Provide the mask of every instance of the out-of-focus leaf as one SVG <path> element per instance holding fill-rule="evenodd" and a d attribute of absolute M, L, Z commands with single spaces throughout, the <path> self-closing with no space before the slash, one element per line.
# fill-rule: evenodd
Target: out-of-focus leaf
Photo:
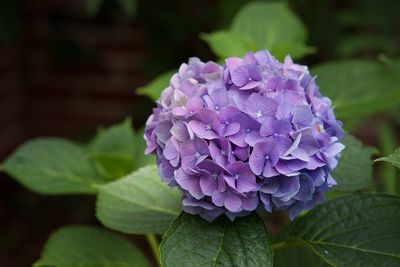
<path fill-rule="evenodd" d="M 133 171 L 134 167 L 134 154 L 136 149 L 134 142 L 135 137 L 130 119 L 127 119 L 121 123 L 113 125 L 107 129 L 101 129 L 95 138 L 91 145 L 91 158 L 95 163 L 101 173 L 110 179 L 114 179 L 119 178 Z"/>
<path fill-rule="evenodd" d="M 396 135 L 394 129 L 388 124 L 383 124 L 380 128 L 378 138 L 379 136 L 380 151 L 382 155 L 387 155 L 391 153 L 398 147 L 396 140 Z M 384 186 L 384 190 L 389 193 L 393 194 L 397 193 L 397 183 L 398 185 L 397 179 L 399 179 L 398 172 L 395 167 L 389 164 L 383 164 L 381 174 Z"/>
<path fill-rule="evenodd" d="M 317 82 L 320 87 L 322 94 L 331 98 L 335 107 L 335 112 L 339 119 L 345 121 L 345 127 L 347 122 L 361 119 L 378 112 L 388 110 L 400 102 L 400 81 L 398 73 L 397 64 L 384 65 L 374 61 L 364 60 L 351 60 L 347 61 L 326 63 L 312 68 L 311 73 L 317 76 Z"/>
<path fill-rule="evenodd" d="M 290 9 L 286 3 L 280 2 L 256 2 L 249 3 L 242 8 L 234 18 L 228 31 L 218 32 L 212 33 L 203 38 L 210 46 L 214 53 L 222 58 L 230 56 L 242 56 L 247 52 L 267 49 L 276 57 L 281 60 L 288 54 L 295 58 L 300 58 L 307 54 L 314 52 L 314 48 L 309 47 L 305 44 L 307 37 L 307 32 L 303 24 L 295 14 Z"/>
<path fill-rule="evenodd" d="M 394 153 L 386 157 L 382 157 L 375 160 L 376 161 L 383 161 L 388 162 L 392 164 L 398 168 L 400 169 L 400 148 L 398 148 Z"/>
<path fill-rule="evenodd" d="M 223 59 L 229 57 L 235 56 L 239 57 L 243 57 L 247 52 L 256 50 L 256 45 L 252 43 L 252 41 L 244 36 L 237 35 L 233 32 L 229 31 L 219 31 L 208 34 L 201 34 L 201 38 L 207 42 L 213 51 L 218 57 Z"/>
<path fill-rule="evenodd" d="M 119 180 L 100 187 L 96 207 L 96 216 L 104 225 L 112 229 L 127 233 L 137 234 L 154 233 L 161 233 L 165 232 L 172 221 L 179 215 L 181 203 L 180 198 L 180 194 L 178 190 L 169 188 L 160 178 L 158 174 L 157 166 L 153 165 L 144 167 Z"/>
<path fill-rule="evenodd" d="M 337 49 L 339 54 L 346 57 L 359 53 L 368 52 L 368 51 L 381 52 L 388 54 L 394 54 L 397 49 L 395 42 L 386 36 L 382 36 L 361 34 L 355 34 L 357 35 L 352 35 L 342 39 L 339 44 Z"/>
<path fill-rule="evenodd" d="M 65 267 L 75 266 L 88 267 L 125 267 L 129 266 L 134 267 L 149 267 L 150 264 L 140 250 L 126 239 L 111 232 L 96 227 L 82 226 L 70 226 L 59 229 L 50 236 L 46 243 L 40 259 L 34 265 L 34 267 L 46 267 L 50 266 Z"/>
<path fill-rule="evenodd" d="M 1 165 L 1 170 L 5 171 L 23 185 L 36 192 L 44 194 L 60 194 L 83 193 L 95 193 L 94 185 L 106 182 L 94 170 L 89 160 L 88 152 L 81 146 L 63 139 L 53 138 L 41 138 L 29 141 L 22 145 Z"/>
<path fill-rule="evenodd" d="M 280 52 L 276 57 L 280 60 L 288 54 L 293 55 L 294 58 L 298 58 L 308 53 L 308 49 L 298 48 L 301 47 L 306 47 L 305 43 L 308 35 L 305 27 L 299 19 L 284 2 L 276 2 L 268 3 L 257 2 L 250 3 L 242 8 L 232 21 L 231 30 L 241 36 L 246 36 L 255 43 L 257 50 L 267 49 L 273 52 Z"/>
<path fill-rule="evenodd" d="M 144 134 L 144 130 L 142 129 L 135 133 L 135 136 L 133 141 L 135 149 L 134 150 L 134 160 L 135 158 L 134 165 L 135 169 L 149 165 L 155 164 L 156 160 L 155 155 L 151 154 L 152 155 L 145 155 L 144 153 L 146 146 L 147 146 L 143 136 Z"/>
<path fill-rule="evenodd" d="M 136 14 L 137 4 L 137 0 L 117 0 L 122 9 L 128 16 L 132 17 Z"/>
<path fill-rule="evenodd" d="M 89 15 L 90 16 L 95 16 L 99 11 L 104 1 L 105 0 L 87 0 L 86 2 L 86 6 L 87 12 Z"/>
<path fill-rule="evenodd" d="M 143 87 L 137 88 L 136 92 L 140 95 L 145 95 L 149 97 L 153 100 L 157 100 L 160 96 L 162 91 L 167 87 L 169 86 L 170 80 L 172 76 L 176 73 L 176 70 L 171 70 L 160 75 L 147 85 Z"/>
<path fill-rule="evenodd" d="M 358 140 L 350 134 L 346 134 L 341 141 L 346 147 L 341 154 L 341 158 L 337 167 L 332 174 L 338 185 L 334 187 L 334 190 L 339 191 L 355 191 L 364 189 L 370 185 L 372 180 L 372 163 L 371 156 L 378 151 L 374 148 L 365 146 Z"/>

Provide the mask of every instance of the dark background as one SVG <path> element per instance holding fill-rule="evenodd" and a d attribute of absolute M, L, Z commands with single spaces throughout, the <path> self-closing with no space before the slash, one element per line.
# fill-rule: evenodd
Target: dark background
<path fill-rule="evenodd" d="M 0 162 L 25 140 L 40 136 L 61 136 L 83 141 L 93 135 L 99 125 L 109 125 L 131 115 L 136 128 L 142 127 L 153 105 L 149 99 L 135 94 L 135 89 L 144 85 L 157 75 L 167 70 L 176 68 L 190 56 L 197 56 L 204 60 L 215 59 L 205 43 L 198 38 L 200 32 L 208 32 L 226 27 L 237 10 L 248 1 L 240 0 L 145 0 L 137 0 L 136 15 L 130 15 L 114 0 L 105 0 L 98 12 L 88 12 L 88 0 L 0 0 Z M 400 1 L 350 0 L 294 0 L 289 2 L 291 7 L 301 18 L 310 32 L 308 43 L 318 49 L 318 53 L 304 58 L 301 62 L 308 65 L 335 59 L 360 58 L 375 58 L 380 54 L 398 57 L 400 48 Z M 4 174 L 0 174 L 0 266 L 30 266 L 39 256 L 44 242 L 49 234 L 60 226 L 73 223 L 98 224 L 94 216 L 94 201 L 93 197 L 79 196 L 45 197 L 28 191 Z M 358 133 L 365 143 L 375 144 L 374 121 L 369 121 Z M 144 250 L 149 250 L 143 239 L 137 239 Z"/>

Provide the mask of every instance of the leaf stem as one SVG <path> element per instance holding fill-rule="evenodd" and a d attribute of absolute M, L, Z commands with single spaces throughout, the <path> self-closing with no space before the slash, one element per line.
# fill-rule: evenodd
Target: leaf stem
<path fill-rule="evenodd" d="M 146 238 L 148 242 L 154 256 L 156 260 L 159 267 L 161 267 L 161 263 L 159 247 L 159 243 L 155 235 L 153 234 L 146 234 Z"/>

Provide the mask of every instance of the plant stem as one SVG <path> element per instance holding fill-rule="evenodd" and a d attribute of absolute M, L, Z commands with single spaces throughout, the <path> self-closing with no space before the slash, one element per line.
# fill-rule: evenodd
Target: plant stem
<path fill-rule="evenodd" d="M 153 234 L 146 234 L 146 238 L 148 242 L 154 256 L 157 262 L 158 266 L 162 267 L 161 266 L 160 255 L 159 247 L 159 243 L 155 235 Z"/>

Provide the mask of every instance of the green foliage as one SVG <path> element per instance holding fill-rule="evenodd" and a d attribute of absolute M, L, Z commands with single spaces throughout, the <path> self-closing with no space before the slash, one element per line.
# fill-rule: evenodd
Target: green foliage
<path fill-rule="evenodd" d="M 223 216 L 212 222 L 208 222 L 197 216 L 182 213 L 175 221 L 164 235 L 160 246 L 161 254 L 161 260 L 164 267 L 210 266 L 272 266 L 273 253 L 269 244 L 269 239 L 262 220 L 254 213 L 243 218 L 236 218 L 233 222 Z"/>
<path fill-rule="evenodd" d="M 242 57 L 250 51 L 255 51 L 257 46 L 253 42 L 250 38 L 246 38 L 246 36 L 241 36 L 231 31 L 218 31 L 213 33 L 207 34 L 201 34 L 201 38 L 209 44 L 213 51 L 219 58 L 223 59 L 229 57 L 233 55 L 237 56 Z"/>
<path fill-rule="evenodd" d="M 353 122 L 364 118 L 378 112 L 388 110 L 396 104 L 400 102 L 400 82 L 396 64 L 385 65 L 374 61 L 366 60 L 351 60 L 347 61 L 325 63 L 312 68 L 311 73 L 317 76 L 317 82 L 320 87 L 322 94 L 331 98 L 335 107 L 335 112 L 339 119 L 344 120 L 346 126 L 349 122 Z"/>
<path fill-rule="evenodd" d="M 100 184 L 106 182 L 94 170 L 88 159 L 88 153 L 82 146 L 62 139 L 54 138 L 41 138 L 29 141 L 24 144 L 15 151 L 1 166 L 1 170 L 5 171 L 23 185 L 33 191 L 44 194 L 59 194 L 82 193 L 94 193 L 95 191 L 94 184 Z"/>
<path fill-rule="evenodd" d="M 344 138 L 341 141 L 346 147 L 341 154 L 341 157 L 337 168 L 333 171 L 332 175 L 339 184 L 333 188 L 338 191 L 355 191 L 364 189 L 371 185 L 372 177 L 372 163 L 371 156 L 378 151 L 374 148 L 365 146 L 358 140 L 350 134 L 345 134 Z"/>
<path fill-rule="evenodd" d="M 162 91 L 167 87 L 169 86 L 169 83 L 171 78 L 174 73 L 176 73 L 176 70 L 170 70 L 160 75 L 147 85 L 143 87 L 137 88 L 136 92 L 140 95 L 145 95 L 149 97 L 153 100 L 157 100 L 160 96 Z"/>
<path fill-rule="evenodd" d="M 107 129 L 101 129 L 95 138 L 87 147 L 59 138 L 42 138 L 29 141 L 20 147 L 0 166 L 0 170 L 5 171 L 23 185 L 36 192 L 45 194 L 96 193 L 96 185 L 103 184 L 109 181 L 120 178 L 130 173 L 135 169 L 154 162 L 154 156 L 144 156 L 145 143 L 142 130 L 135 134 L 132 128 L 131 121 L 128 119 L 123 122 L 112 126 Z"/>
<path fill-rule="evenodd" d="M 107 227 L 127 233 L 139 234 L 150 233 L 163 233 L 168 227 L 171 222 L 179 215 L 180 209 L 180 194 L 177 189 L 170 189 L 165 183 L 161 181 L 157 171 L 157 167 L 154 165 L 141 168 L 129 175 L 117 181 L 99 187 L 99 191 L 96 208 L 96 214 L 98 219 Z"/>
<path fill-rule="evenodd" d="M 156 158 L 154 154 L 149 155 L 145 155 L 144 152 L 147 146 L 144 137 L 144 130 L 142 129 L 134 133 L 133 145 L 135 149 L 134 150 L 134 165 L 135 169 L 149 165 L 151 165 L 155 163 L 156 162 Z"/>
<path fill-rule="evenodd" d="M 307 39 L 307 32 L 303 24 L 289 8 L 286 3 L 278 2 L 267 3 L 258 2 L 254 3 L 250 3 L 243 7 L 234 18 L 228 31 L 219 32 L 203 35 L 203 39 L 208 43 L 215 54 L 221 58 L 232 56 L 243 56 L 247 52 L 267 49 L 276 57 L 281 61 L 288 53 L 294 58 L 300 58 L 310 53 L 314 52 L 314 48 L 308 47 L 305 43 Z"/>
<path fill-rule="evenodd" d="M 388 124 L 383 124 L 379 129 L 379 141 L 381 153 L 383 155 L 387 155 L 391 153 L 398 147 L 396 140 L 396 133 L 394 129 Z M 398 184 L 397 180 L 399 179 L 398 172 L 395 167 L 388 164 L 383 164 L 382 168 L 381 175 L 383 182 L 384 190 L 389 193 L 395 194 L 398 190 L 397 189 Z M 399 163 L 400 161 L 400 152 L 399 154 Z"/>
<path fill-rule="evenodd" d="M 122 9 L 125 13 L 127 16 L 134 17 L 136 14 L 137 4 L 137 0 L 117 0 L 117 2 Z"/>
<path fill-rule="evenodd" d="M 321 257 L 330 264 L 336 266 L 399 266 L 400 262 L 400 245 L 399 241 L 400 233 L 400 229 L 398 226 L 400 222 L 400 198 L 393 196 L 377 193 L 358 193 L 335 199 L 317 207 L 310 211 L 304 216 L 295 220 L 288 233 L 288 241 L 283 244 L 281 243 L 273 245 L 276 249 L 285 249 L 285 247 L 296 244 L 309 246 Z"/>
<path fill-rule="evenodd" d="M 90 146 L 91 152 L 91 157 L 101 174 L 111 179 L 117 179 L 131 172 L 134 168 L 134 152 L 136 148 L 133 142 L 135 138 L 130 119 L 126 119 L 124 122 L 112 126 L 107 129 L 100 129 L 100 130 Z"/>
<path fill-rule="evenodd" d="M 400 169 L 400 148 L 398 148 L 394 153 L 386 157 L 382 157 L 375 160 L 376 161 L 383 161 L 388 162 Z"/>
<path fill-rule="evenodd" d="M 294 267 L 324 267 L 331 266 L 313 252 L 310 248 L 298 246 L 299 247 L 289 247 L 287 248 L 274 250 L 274 267 L 289 267 L 287 266 Z"/>
<path fill-rule="evenodd" d="M 103 3 L 103 0 L 87 0 L 86 5 L 86 9 L 89 16 L 95 16 L 99 11 Z"/>
<path fill-rule="evenodd" d="M 95 227 L 83 226 L 70 226 L 59 229 L 50 236 L 46 243 L 40 259 L 34 265 L 34 267 L 45 267 L 49 266 L 66 267 L 74 266 L 89 267 L 146 267 L 150 265 L 144 255 L 132 244 L 126 239 L 110 232 Z"/>

